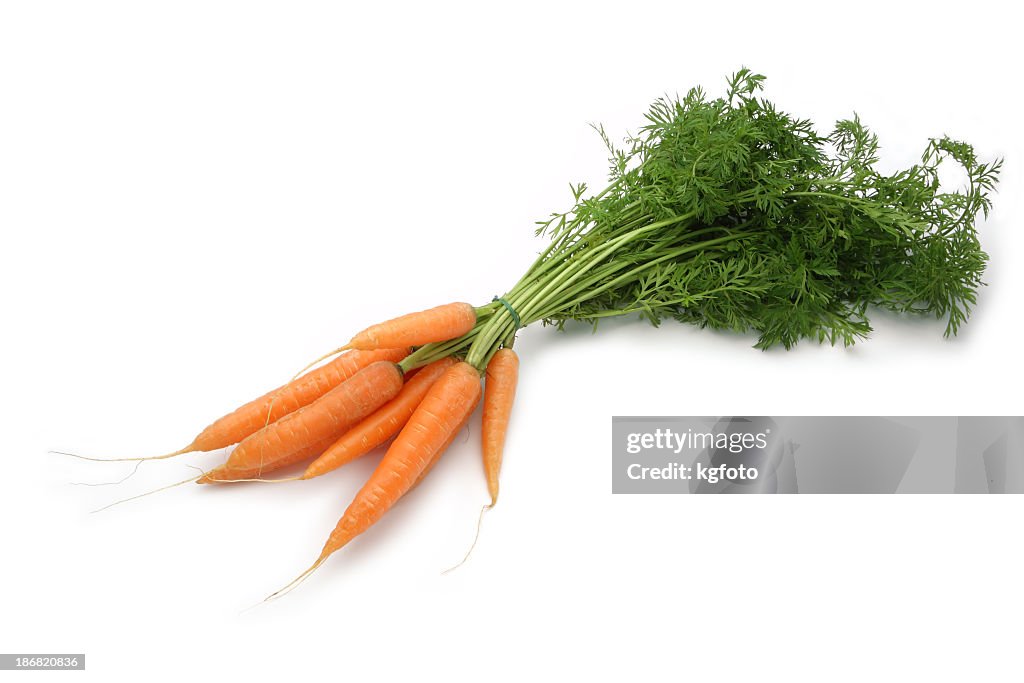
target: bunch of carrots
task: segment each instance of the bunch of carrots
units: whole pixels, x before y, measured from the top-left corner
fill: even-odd
[[[837,122],[831,135],[819,135],[809,120],[789,115],[759,96],[765,77],[744,68],[729,77],[726,96],[712,99],[699,87],[682,97],[657,99],[646,114],[647,125],[617,148],[598,127],[609,152],[610,176],[607,187],[589,197],[585,185],[573,186],[574,207],[538,224],[550,242],[511,290],[482,306],[454,302],[371,326],[303,371],[302,375],[214,422],[184,449],[164,457],[237,445],[223,464],[194,479],[202,484],[260,480],[275,470],[310,460],[300,479],[310,479],[340,467],[394,438],[380,463],[344,513],[306,577],[335,552],[369,528],[424,477],[469,418],[483,394],[483,455],[491,507],[496,503],[503,447],[518,376],[518,358],[512,349],[518,330],[536,322],[561,326],[570,320],[595,324],[610,316],[638,315],[657,325],[666,318],[732,332],[756,332],[758,348],[791,347],[803,338],[851,345],[871,333],[868,311],[876,307],[907,315],[928,315],[947,320],[946,335],[955,335],[975,304],[988,256],[982,249],[975,223],[989,212],[1002,160],[983,162],[968,143],[946,137],[929,140],[919,163],[891,174],[878,168],[879,139],[857,118]],[[958,164],[967,176],[966,186],[953,191],[940,182],[940,165]]]
[[[478,320],[478,310],[467,303],[451,303],[377,324],[357,334],[348,344],[313,363],[292,381],[245,404],[209,425],[185,448],[165,455],[117,460],[153,460],[235,446],[225,463],[189,480],[204,484],[239,482],[306,480],[328,473],[392,440],[381,462],[343,514],[313,565],[286,588],[292,587],[318,568],[327,558],[375,523],[424,478],[468,420],[484,395],[482,430],[483,457],[490,500],[488,508],[496,503],[504,443],[518,378],[518,358],[511,345],[496,349],[486,364],[479,367],[446,354],[435,359],[410,352],[470,334]],[[305,472],[295,478],[267,479],[263,475],[307,461]],[[330,358],[334,359],[309,371],[309,367]],[[482,389],[482,376],[486,376],[486,390]]]

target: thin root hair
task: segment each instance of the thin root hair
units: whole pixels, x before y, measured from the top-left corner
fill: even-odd
[[[203,474],[162,487],[145,493],[136,495],[128,498],[122,499],[92,511],[92,513],[96,513],[101,512],[120,504],[141,498],[163,491],[196,481],[207,472],[203,472]]]
[[[192,452],[191,445],[177,451],[157,456],[117,458],[99,458],[86,456],[64,451],[50,450],[48,453],[72,457],[84,460],[98,462],[129,462],[165,459]]]
[[[469,558],[475,547],[480,536],[482,521],[485,513],[494,507],[493,503],[482,506],[481,511],[480,511],[476,528],[476,532],[473,540],[463,559],[455,565],[443,571],[441,575],[445,575],[461,567]]]
[[[316,562],[289,583],[282,588],[267,596],[263,602],[270,602],[285,596],[300,585],[313,573],[321,566],[326,559],[326,556],[319,558]]]
[[[117,485],[126,481],[137,473],[142,463],[142,460],[136,462],[131,472],[126,475],[122,478],[116,481],[91,483],[87,482],[69,482],[70,485],[79,486],[87,486],[91,487],[113,485]]]

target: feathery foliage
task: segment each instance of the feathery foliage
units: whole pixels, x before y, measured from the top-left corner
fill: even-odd
[[[584,185],[572,186],[574,207],[539,224],[538,233],[550,237],[551,244],[503,299],[517,311],[523,326],[539,320],[560,326],[571,319],[595,324],[604,317],[637,313],[656,325],[669,318],[706,327],[757,333],[757,348],[791,347],[803,338],[849,345],[871,332],[867,314],[871,306],[946,319],[946,335],[955,334],[975,303],[986,261],[975,227],[979,212],[987,216],[1001,161],[981,163],[969,144],[944,137],[929,142],[919,163],[890,175],[877,170],[879,141],[857,117],[838,122],[828,136],[819,135],[810,121],[793,117],[759,96],[765,78],[744,68],[730,78],[725,96],[711,100],[699,86],[680,98],[660,98],[650,106],[643,129],[616,147],[601,126],[596,128],[608,148],[610,175],[608,187],[591,196]],[[481,368],[500,345],[512,343],[517,327],[505,305],[497,301],[481,308],[481,320],[470,336],[445,344],[446,350],[466,351],[468,361]],[[966,170],[967,186],[953,192],[939,186],[939,166],[950,161]],[[424,360],[442,349],[423,348]]]

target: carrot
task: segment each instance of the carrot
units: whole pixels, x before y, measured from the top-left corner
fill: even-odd
[[[456,302],[401,316],[372,326],[358,333],[345,345],[323,355],[306,366],[303,371],[324,360],[349,349],[370,350],[395,346],[415,347],[431,343],[447,341],[464,335],[474,328],[476,321],[476,310],[471,304]]]
[[[476,322],[476,309],[468,303],[456,302],[401,316],[369,327],[354,336],[347,344],[327,353],[310,363],[301,372],[324,360],[349,349],[368,350],[398,346],[414,347],[436,342],[447,341],[464,335],[472,330]]]
[[[430,389],[406,425],[392,444],[370,478],[357,494],[330,535],[320,555],[311,567],[285,587],[268,597],[268,600],[284,594],[314,572],[326,559],[375,523],[407,492],[417,483],[422,475],[448,446],[468,420],[480,399],[481,391],[479,374],[474,367],[463,361],[448,368]]]
[[[312,403],[285,416],[243,440],[230,455],[225,464],[212,470],[199,479],[199,483],[244,478],[265,473],[296,462],[297,453],[327,439],[337,439],[349,428],[395,397],[403,385],[402,370],[392,361],[377,361],[360,370],[347,380],[328,392]]]
[[[482,420],[482,451],[486,480],[491,499],[490,503],[482,507],[478,518],[475,536],[463,559],[457,564],[445,570],[443,574],[451,572],[461,566],[468,560],[478,541],[484,514],[496,505],[499,491],[499,478],[507,429],[512,408],[518,379],[519,360],[517,355],[509,346],[496,351],[487,365]]]
[[[476,322],[476,310],[471,304],[456,302],[401,316],[369,327],[354,336],[349,343],[330,352],[311,362],[307,368],[348,349],[370,350],[395,346],[421,346],[425,344],[450,340],[463,335],[472,330]]]
[[[486,479],[492,507],[496,504],[499,491],[499,475],[502,463],[504,445],[517,385],[519,365],[518,355],[510,348],[502,348],[495,353],[487,366],[482,421],[482,448]]]
[[[309,479],[327,473],[369,452],[387,441],[405,425],[430,388],[445,371],[456,362],[454,358],[446,357],[425,367],[408,381],[397,396],[343,435],[310,465],[300,478]]]
[[[380,361],[399,362],[410,350],[406,347],[353,352],[342,355],[321,367],[313,370],[295,380],[248,403],[206,428],[197,440],[204,446],[196,450],[213,450],[237,443],[272,422],[311,403],[350,378],[365,367]]]
[[[456,302],[436,307],[423,311],[407,314],[367,328],[354,336],[346,346],[353,349],[374,349],[398,346],[420,346],[428,343],[446,341],[464,335],[472,329],[476,322],[476,312],[474,307],[467,303]]]
[[[178,451],[158,456],[127,458],[91,458],[70,454],[88,460],[115,461],[134,461],[163,459],[192,452],[217,450],[240,442],[276,420],[311,403],[342,383],[370,364],[380,361],[397,362],[406,356],[410,350],[406,347],[346,353],[328,363],[305,374],[300,377],[245,404],[209,425],[186,447]]]

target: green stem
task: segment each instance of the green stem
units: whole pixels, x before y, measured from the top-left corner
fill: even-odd
[[[607,290],[626,283],[634,279],[645,271],[667,260],[675,259],[687,254],[705,250],[709,248],[740,239],[743,234],[735,234],[684,247],[667,253],[661,257],[649,261],[593,289],[584,289],[589,283],[584,283],[577,291],[582,290],[586,292],[574,299],[554,307],[544,312],[538,319],[546,319],[595,297]]]
[[[692,213],[648,224],[625,233],[607,241],[593,251],[586,251],[568,266],[554,272],[547,278],[538,279],[545,284],[539,291],[521,302],[516,286],[504,297],[516,310],[524,327],[537,319],[532,317],[533,311],[542,307],[547,299],[556,296],[559,290],[569,285],[612,254],[623,245],[646,234],[692,218]],[[512,321],[510,312],[499,312],[484,326],[482,331],[470,348],[466,358],[467,362],[482,370],[482,364],[497,340],[505,338],[511,332],[507,328]]]

